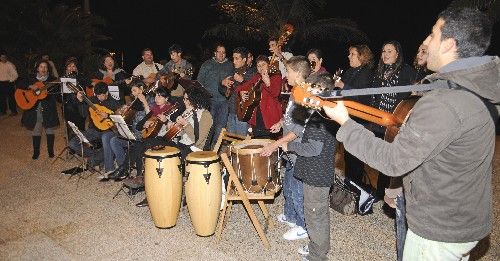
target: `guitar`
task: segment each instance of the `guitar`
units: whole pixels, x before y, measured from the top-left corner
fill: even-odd
[[[113,114],[114,112],[106,107],[104,106],[92,103],[88,97],[83,91],[77,87],[72,83],[68,82],[67,85],[68,88],[75,93],[82,92],[82,96],[84,101],[88,104],[89,108],[90,117],[94,125],[100,130],[109,130],[114,124],[110,118],[109,117],[105,118],[102,118],[99,113]]]
[[[125,82],[131,81],[135,79],[143,79],[143,76],[141,75],[137,76],[133,75],[133,76],[121,80],[115,81],[110,77],[107,76],[102,79],[92,79],[91,82],[92,80],[91,86],[86,87],[86,88],[85,92],[88,97],[94,96],[94,87],[97,83],[102,82],[106,83],[108,86],[111,85],[115,85],[117,86]]]
[[[282,47],[289,39],[294,30],[294,26],[290,24],[285,24],[282,30],[283,32],[280,36],[278,40],[277,45],[278,47]],[[274,52],[269,62],[269,73],[270,75],[278,73],[280,73],[279,66],[279,61],[276,54]]]
[[[244,122],[248,122],[251,118],[253,114],[254,109],[259,105],[261,98],[261,89],[259,85],[262,81],[261,77],[252,87],[248,92],[248,96],[247,100],[243,101],[241,95],[237,93],[236,100],[236,113],[239,120]]]
[[[152,123],[151,125],[141,131],[143,139],[144,138],[145,139],[149,137],[153,137],[157,135],[161,129],[164,123],[163,122],[159,120],[158,115],[154,116],[152,116],[146,121],[151,121]],[[159,114],[164,115],[168,118],[169,117],[178,110],[178,104],[175,104],[168,108],[163,112]]]
[[[349,114],[351,115],[382,126],[395,126],[399,128],[403,121],[399,119],[392,114],[363,104],[352,101],[344,101],[344,104]],[[317,94],[321,93],[322,89],[307,83],[303,83],[303,84],[296,86],[292,89],[292,93],[294,100],[294,102],[300,105],[320,111],[323,106],[335,107],[338,102],[334,100],[330,101],[321,99]]]
[[[32,108],[36,103],[39,100],[45,99],[48,95],[47,89],[51,87],[61,83],[62,82],[42,82],[38,81],[31,85],[37,88],[34,90],[30,88],[28,89],[16,89],[14,96],[17,104],[20,108],[24,110],[28,110]]]
[[[167,132],[164,136],[165,139],[169,141],[170,141],[180,133],[184,127],[180,124],[176,122],[167,130]],[[187,119],[193,115],[193,110],[188,110],[183,113],[182,116],[185,119]]]

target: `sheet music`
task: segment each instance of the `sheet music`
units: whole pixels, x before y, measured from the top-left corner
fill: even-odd
[[[112,98],[116,100],[120,100],[119,89],[119,87],[117,86],[112,85],[108,86],[108,89],[110,94]]]
[[[124,119],[121,115],[115,115],[111,114],[109,116],[114,123],[117,128],[120,135],[125,138],[129,140],[136,140],[135,136],[134,135],[130,130],[127,124]]]
[[[68,93],[73,93],[73,91],[67,87],[67,83],[69,82],[77,86],[77,80],[74,78],[60,78],[60,80],[62,84],[62,92],[67,94]]]
[[[78,128],[73,122],[69,121],[67,121],[68,124],[72,129],[75,134],[76,135],[77,135],[82,142],[90,145],[92,144],[89,141]]]

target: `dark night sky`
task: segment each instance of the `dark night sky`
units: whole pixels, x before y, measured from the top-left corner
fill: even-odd
[[[118,53],[124,52],[124,66],[127,71],[131,71],[135,65],[141,61],[141,50],[146,47],[152,48],[155,54],[155,60],[168,59],[168,47],[174,42],[183,45],[186,56],[200,56],[199,48],[204,30],[221,20],[219,15],[211,5],[217,1],[187,0],[177,1],[155,0],[127,1],[91,0],[91,12],[105,18],[108,23],[103,31],[114,39],[96,45]],[[318,15],[324,18],[329,17],[347,18],[356,22],[359,26],[370,38],[370,47],[378,59],[382,42],[389,40],[398,40],[402,43],[404,56],[407,62],[411,63],[418,47],[430,31],[438,13],[445,8],[451,1],[438,0],[404,1],[405,5],[412,5],[412,8],[403,8],[402,1],[394,0],[375,0],[371,1],[328,1],[328,6]],[[325,53],[326,66],[331,72],[336,69],[328,67],[345,67],[347,62],[345,47],[331,46],[315,46],[315,43],[307,43],[312,47],[320,47]],[[498,55],[500,43],[498,34],[494,34],[495,37],[488,53]],[[267,55],[265,42],[262,46],[246,46],[252,49]],[[291,51],[296,55],[300,53],[291,46]],[[499,22],[495,26],[496,32],[500,28]]]

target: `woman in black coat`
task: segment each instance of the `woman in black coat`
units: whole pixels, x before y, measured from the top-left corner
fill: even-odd
[[[343,73],[341,78],[335,82],[335,86],[347,90],[367,88],[373,87],[371,85],[373,77],[373,55],[370,49],[367,45],[354,45],[349,47],[349,54],[348,56],[350,68]],[[364,163],[347,151],[344,151],[345,171],[345,176],[357,184],[361,185],[364,172]],[[353,96],[348,99],[366,105],[370,105],[371,100],[371,96],[367,95],[362,96]],[[358,118],[354,118],[357,122],[367,126],[368,122]]]
[[[56,91],[52,88],[48,88],[48,94],[46,98],[37,101],[35,105],[30,109],[23,112],[21,121],[23,126],[32,131],[33,151],[32,159],[38,159],[40,152],[40,148],[42,129],[45,129],[45,133],[47,138],[47,149],[49,157],[54,157],[54,128],[59,125],[59,121],[56,104],[56,97],[59,93],[59,90]],[[57,80],[51,76],[49,64],[45,61],[40,61],[36,63],[35,70],[35,74],[27,77],[19,86],[23,86],[23,88],[36,90],[38,88],[32,85],[37,82],[46,83]],[[55,85],[54,88],[58,88],[59,85]]]
[[[63,114],[65,121],[71,121],[77,126],[80,131],[84,131],[85,127],[86,117],[84,117],[79,113],[79,109],[80,103],[77,99],[75,93],[65,93],[63,103]],[[84,88],[90,85],[90,79],[79,72],[77,59],[75,57],[71,57],[66,60],[65,67],[65,73],[64,77],[76,79],[78,85]],[[72,135],[74,135],[73,131],[69,125],[67,125],[68,140],[70,140]]]

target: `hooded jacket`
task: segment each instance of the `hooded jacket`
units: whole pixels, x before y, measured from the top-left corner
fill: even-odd
[[[415,105],[392,143],[375,138],[373,134],[352,120],[348,120],[338,131],[337,138],[348,151],[372,167],[390,176],[403,176],[408,226],[415,234],[430,240],[455,243],[476,241],[485,237],[490,233],[492,225],[492,194],[491,185],[492,161],[495,144],[495,121],[484,101],[494,104],[494,112],[498,114],[500,98],[500,58],[484,56],[459,59],[445,66],[439,72],[426,77],[433,84],[447,84],[451,82],[467,89],[437,89],[426,93]]]

